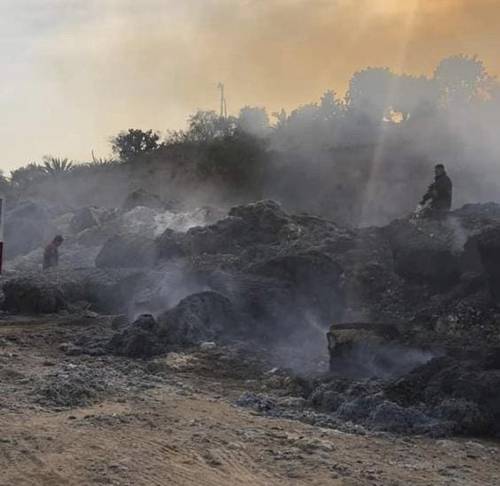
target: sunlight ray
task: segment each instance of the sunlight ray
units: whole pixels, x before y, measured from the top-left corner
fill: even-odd
[[[373,156],[370,166],[370,176],[365,191],[364,201],[361,212],[361,222],[368,221],[370,214],[374,209],[373,203],[376,199],[378,184],[378,176],[383,159],[386,142],[386,131],[383,126],[379,131],[378,139],[375,145]],[[404,71],[408,48],[408,46],[411,41],[416,17],[420,7],[421,0],[408,0],[406,3],[408,4],[406,16],[402,22],[401,29],[402,33],[401,37],[401,41],[397,49],[397,53],[395,67],[394,71],[399,73]],[[393,80],[387,94],[385,106],[390,106],[398,90],[398,80]]]

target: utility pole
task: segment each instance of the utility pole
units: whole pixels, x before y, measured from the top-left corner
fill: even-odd
[[[224,84],[220,82],[219,82],[217,86],[217,87],[220,91],[220,117],[223,118],[227,118],[227,106],[225,97],[224,92]]]

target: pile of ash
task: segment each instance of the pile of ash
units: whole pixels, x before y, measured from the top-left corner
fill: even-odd
[[[118,209],[87,208],[68,217],[62,210],[23,204],[8,217],[27,219],[37,244],[19,245],[17,258],[36,250],[45,236],[34,232],[37,219],[68,235],[60,254],[77,255],[80,247],[90,248],[83,260],[96,259],[77,269],[68,260],[60,268],[43,273],[23,267],[19,260],[2,279],[3,309],[13,313],[69,312],[79,305],[99,312],[128,314],[131,323],[119,329],[104,347],[106,352],[136,358],[146,358],[207,341],[222,343],[242,340],[250,347],[275,344],[276,353],[294,369],[301,368],[299,354],[307,348],[312,361],[323,362],[327,341],[319,352],[300,337],[303,330],[313,326],[323,337],[332,322],[393,322],[405,324],[395,343],[352,346],[349,360],[342,362],[343,377],[349,377],[351,384],[376,375],[376,388],[328,389],[330,382],[322,383],[315,396],[302,397],[310,404],[328,410],[329,415],[374,426],[393,418],[396,422],[388,428],[422,430],[430,423],[447,424],[456,433],[497,432],[496,395],[498,367],[473,358],[447,352],[453,348],[470,348],[470,335],[479,356],[500,342],[499,309],[500,277],[500,204],[469,205],[455,211],[442,221],[402,219],[383,227],[353,229],[314,216],[289,214],[274,201],[261,201],[232,208],[224,218],[217,212],[204,211],[182,214],[166,208],[155,199],[139,197],[151,207],[132,206]],[[15,246],[20,236],[12,223],[7,232],[7,245]],[[407,386],[420,391],[405,402]],[[467,390],[452,386],[453,380],[467,384]],[[318,391],[326,389],[328,400]],[[149,315],[136,318],[139,311]]]
[[[295,419],[316,425],[332,427],[351,432],[377,431],[408,435],[412,434],[442,437],[453,435],[500,437],[500,367],[498,361],[498,352],[490,352],[485,359],[466,358],[462,356],[433,358],[428,362],[397,378],[357,378],[326,374],[306,381],[299,386],[287,388],[284,383],[296,382],[290,377],[278,379],[262,378],[263,382],[270,381],[266,392],[246,391],[235,403],[270,416]]]
[[[49,374],[39,379],[39,380],[34,388],[33,393],[38,403],[46,406],[57,407],[71,408],[89,405],[114,392],[113,386],[102,376],[98,376],[93,368],[90,368],[83,365],[73,365]]]

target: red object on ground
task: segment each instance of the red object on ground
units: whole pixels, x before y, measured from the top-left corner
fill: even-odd
[[[0,196],[0,273],[2,273],[3,265],[3,257],[4,237],[4,220],[5,202],[5,198],[2,196]]]

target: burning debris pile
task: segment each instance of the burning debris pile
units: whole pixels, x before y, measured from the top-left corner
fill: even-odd
[[[341,420],[397,432],[500,433],[500,363],[495,346],[500,346],[498,299],[500,292],[500,205],[467,205],[442,221],[402,219],[380,228],[351,229],[310,215],[289,215],[273,200],[235,207],[223,218],[219,212],[206,209],[188,213],[162,207],[158,201],[141,194],[128,199],[125,209],[87,208],[68,213],[55,209],[42,211],[49,228],[66,234],[61,267],[42,273],[36,268],[41,255],[35,244],[17,247],[10,256],[9,270],[3,278],[3,308],[12,313],[48,313],[89,308],[98,312],[127,314],[130,320],[102,345],[103,352],[136,358],[145,358],[206,342],[228,343],[243,342],[249,349],[266,346],[270,353],[284,342],[297,353],[308,344],[309,361],[320,361],[326,351],[330,351],[330,374],[313,378],[302,397],[307,406]],[[20,203],[8,216],[31,221],[41,217],[35,203]],[[17,232],[7,231],[7,244],[16,248]],[[37,245],[47,236],[39,234]]]

